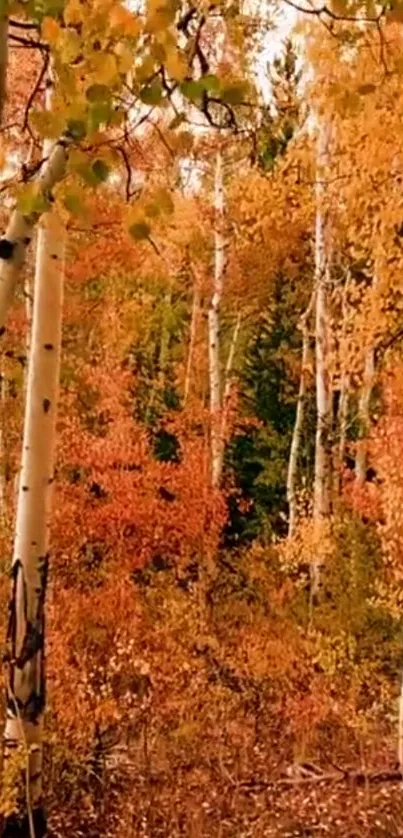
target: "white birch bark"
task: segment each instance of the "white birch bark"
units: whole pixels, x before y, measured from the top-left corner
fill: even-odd
[[[217,151],[214,184],[214,204],[215,220],[214,243],[214,280],[213,291],[208,314],[209,348],[210,417],[211,421],[211,478],[213,487],[218,487],[221,476],[222,457],[221,448],[221,426],[222,388],[220,362],[220,308],[222,297],[225,266],[225,242],[223,229],[224,205],[223,169],[221,152]]]
[[[316,371],[316,394],[317,416],[315,447],[314,494],[313,517],[318,526],[329,516],[329,439],[331,419],[331,403],[328,372],[327,368],[328,356],[328,298],[329,268],[328,235],[325,202],[325,180],[328,160],[329,128],[321,125],[319,134],[316,183],[315,272],[316,303],[315,310],[315,349]],[[323,556],[317,551],[312,564],[312,594],[316,595],[320,584],[320,570],[323,563]]]
[[[15,290],[21,275],[27,249],[31,241],[34,229],[42,213],[36,211],[25,215],[16,208],[12,214],[6,233],[0,241],[0,335],[4,333],[7,313],[13,298]],[[63,138],[51,146],[46,142],[47,150],[45,157],[46,161],[37,182],[39,193],[45,197],[51,197],[52,190],[62,179],[65,173],[68,154],[69,141]]]
[[[312,312],[315,299],[315,293],[313,293],[309,304],[301,319],[302,341],[302,358],[300,380],[295,421],[290,451],[287,478],[287,500],[289,509],[288,532],[288,539],[294,535],[297,521],[297,497],[296,493],[298,466],[298,460],[300,448],[305,409],[309,352],[309,318]]]
[[[25,817],[25,830],[14,834],[29,835],[34,820],[36,838],[44,834],[42,808],[42,736],[45,699],[44,652],[44,614],[48,561],[51,496],[54,473],[54,461],[61,338],[64,257],[64,230],[56,211],[51,211],[44,216],[38,235],[31,347],[28,372],[21,471],[20,475],[12,569],[13,587],[10,606],[7,714],[4,738],[4,758],[6,771],[8,761],[17,750],[27,751],[27,795]]]

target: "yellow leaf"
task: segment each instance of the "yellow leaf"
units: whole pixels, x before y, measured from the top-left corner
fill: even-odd
[[[45,17],[42,22],[41,30],[43,39],[50,44],[55,44],[60,36],[61,31],[61,27],[55,19],[51,17]]]
[[[44,111],[33,111],[31,115],[31,121],[41,136],[53,139],[55,139],[59,137],[65,125],[65,119],[63,114]]]
[[[70,26],[82,23],[84,18],[84,10],[80,0],[69,0],[64,10],[63,16],[65,24],[68,26]]]
[[[118,73],[117,61],[116,56],[110,53],[102,54],[94,53],[91,57],[91,62],[96,78],[97,83],[102,84],[109,84],[114,81]]]
[[[176,11],[175,4],[169,0],[149,0],[146,27],[147,31],[151,32],[166,31],[173,22],[175,18]]]
[[[122,6],[116,5],[109,15],[109,22],[112,28],[117,28],[125,35],[131,37],[135,37],[141,32],[141,25],[137,16],[132,12]]]
[[[115,51],[118,58],[118,64],[119,70],[122,74],[126,74],[132,69],[133,63],[133,54],[131,50],[125,45],[121,43],[118,43]]]
[[[188,63],[184,55],[179,52],[178,50],[168,52],[165,64],[167,70],[172,79],[181,82],[185,80],[188,72]]]
[[[78,58],[82,51],[82,42],[77,32],[71,29],[61,31],[60,40],[60,48],[61,58],[64,63],[70,64]]]
[[[142,63],[136,70],[136,76],[139,81],[142,82],[146,81],[153,73],[155,68],[155,61],[152,55],[148,55],[143,59]]]

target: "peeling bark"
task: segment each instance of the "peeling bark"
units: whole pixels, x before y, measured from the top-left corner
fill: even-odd
[[[46,213],[38,234],[31,347],[28,372],[21,470],[20,474],[12,570],[12,585],[8,634],[8,670],[7,713],[4,737],[4,771],[16,752],[27,753],[27,793],[18,813],[6,822],[3,835],[32,835],[30,817],[37,822],[36,838],[45,834],[44,817],[42,809],[42,737],[45,700],[44,650],[45,636],[45,602],[48,568],[49,530],[56,430],[56,416],[60,360],[63,278],[64,266],[64,230],[56,211]]]

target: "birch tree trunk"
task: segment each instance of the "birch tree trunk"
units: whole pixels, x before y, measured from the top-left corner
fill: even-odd
[[[42,804],[42,737],[45,700],[44,645],[45,598],[47,581],[51,496],[54,473],[54,460],[61,338],[64,255],[64,230],[56,211],[45,214],[38,236],[31,347],[28,371],[22,461],[19,484],[16,525],[12,569],[12,585],[8,639],[9,646],[6,725],[4,736],[4,771],[8,770],[15,754],[22,753],[26,761],[25,791],[20,802],[18,812],[8,818],[2,836],[19,836],[40,838],[47,830]]]
[[[338,443],[337,448],[334,453],[334,474],[333,487],[334,497],[337,498],[341,495],[343,471],[346,450],[348,423],[349,399],[351,377],[348,367],[348,334],[349,328],[348,319],[349,315],[348,296],[350,285],[350,272],[348,271],[343,289],[341,303],[341,316],[342,320],[340,337],[338,351],[341,371],[340,374],[340,394],[337,412],[336,423],[338,431]]]
[[[21,275],[27,249],[31,241],[34,229],[42,213],[35,210],[25,215],[16,208],[13,212],[5,235],[0,241],[0,336],[4,333],[7,313],[13,298],[15,290]],[[69,140],[62,137],[57,143],[50,147],[45,155],[46,161],[38,181],[38,192],[45,198],[51,197],[52,190],[62,179],[65,173],[68,154]]]
[[[297,502],[296,491],[298,467],[298,460],[300,448],[305,409],[307,382],[307,373],[309,353],[309,328],[308,324],[315,298],[315,291],[312,296],[308,307],[301,318],[302,342],[302,359],[300,381],[295,421],[290,451],[287,478],[287,498],[289,509],[288,534],[288,538],[292,538],[295,531],[297,519]]]
[[[375,351],[374,342],[372,339],[366,350],[364,365],[362,385],[359,397],[358,408],[359,435],[356,455],[355,470],[356,485],[360,487],[366,482],[367,462],[367,439],[370,428],[370,403],[374,385],[375,375]],[[371,294],[375,293],[378,285],[378,279],[376,269],[374,271],[371,287]]]
[[[315,340],[317,417],[315,447],[314,498],[313,517],[319,528],[329,514],[329,483],[330,475],[329,440],[332,409],[327,365],[328,359],[328,303],[329,261],[325,204],[325,181],[328,155],[329,129],[322,126],[319,133],[316,187],[315,269],[316,304],[315,309]],[[312,562],[312,595],[317,594],[320,584],[320,572],[323,561],[322,554],[318,550]]]
[[[223,386],[223,396],[221,414],[221,423],[219,431],[220,443],[219,478],[218,482],[220,482],[222,473],[225,447],[228,424],[229,409],[231,392],[232,385],[234,380],[232,374],[236,349],[241,327],[241,314],[238,313],[233,332],[226,362]]]
[[[334,485],[335,496],[341,495],[343,470],[346,453],[346,449],[348,421],[350,382],[350,374],[344,370],[341,380],[340,389],[340,398],[338,408],[337,422],[339,430],[339,436],[337,456],[337,464]]]
[[[210,417],[211,421],[211,478],[213,487],[218,487],[220,482],[222,466],[221,422],[222,396],[221,372],[220,365],[220,308],[222,297],[225,266],[225,242],[223,230],[224,208],[223,169],[221,152],[217,151],[214,184],[214,210],[215,214],[214,253],[214,278],[213,293],[208,314],[209,346]]]

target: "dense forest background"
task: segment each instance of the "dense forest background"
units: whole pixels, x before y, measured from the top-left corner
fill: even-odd
[[[338,1],[331,5],[244,7],[226,0],[198,5],[151,1],[137,9],[104,0],[23,0],[0,4],[1,219],[5,232],[0,242],[0,611],[5,730],[0,808],[4,835],[44,836],[43,800],[51,837],[117,838],[255,838],[311,836],[390,838],[403,835],[401,776],[403,767],[403,514],[403,327],[403,189],[402,8]],[[60,364],[57,356],[63,279],[64,295]],[[43,673],[46,623],[46,692]]]

